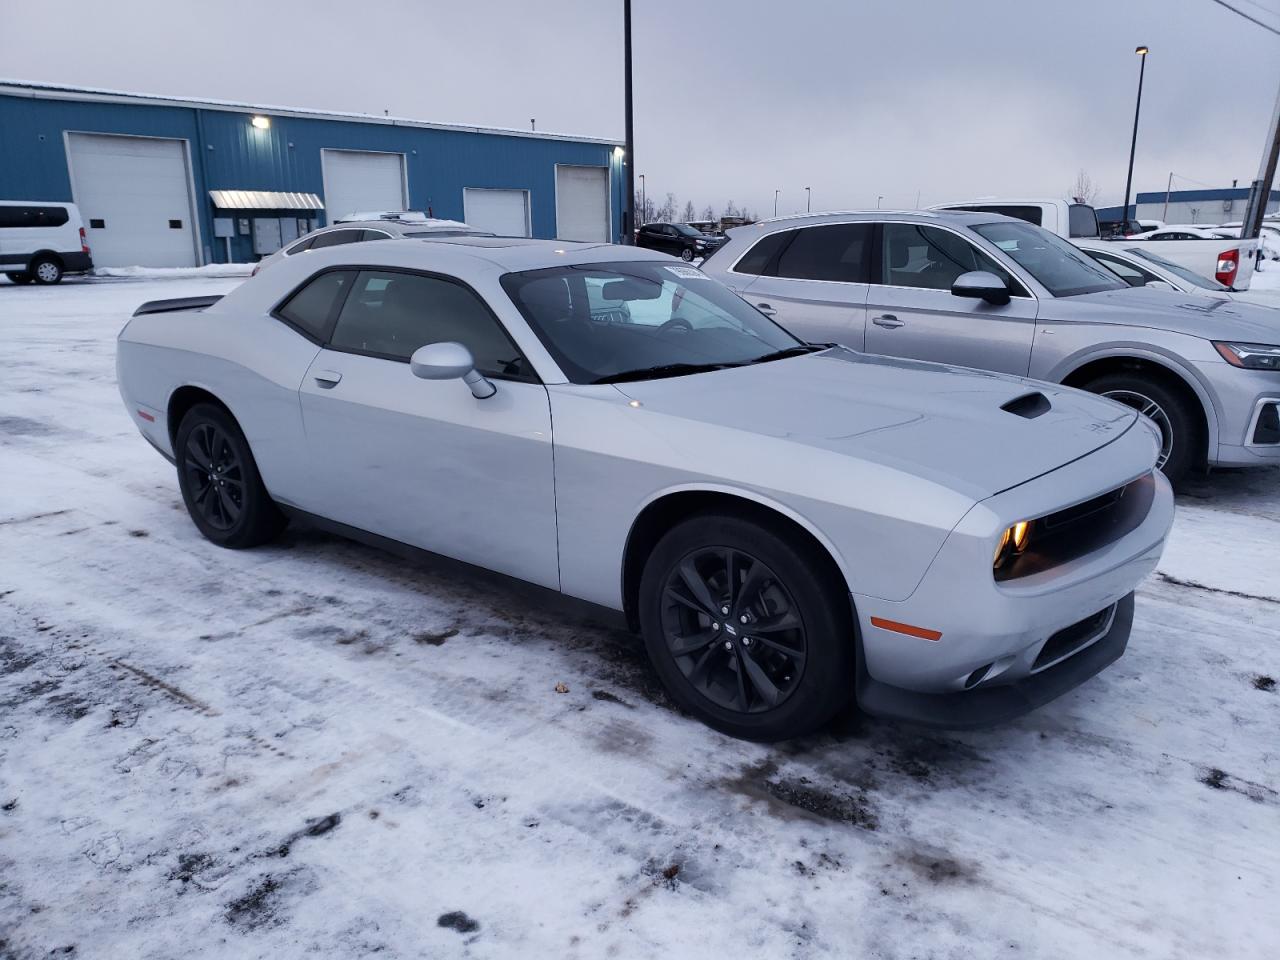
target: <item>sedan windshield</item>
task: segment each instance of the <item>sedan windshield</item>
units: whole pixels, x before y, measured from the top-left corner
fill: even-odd
[[[1198,287],[1218,291],[1228,291],[1230,288],[1212,279],[1199,274],[1181,265],[1146,250],[1130,247],[1125,252],[1158,265],[1169,272]]]
[[[975,225],[972,229],[996,246],[1043,285],[1055,297],[1066,297],[1108,290],[1124,289],[1127,285],[1105,267],[1095,261],[1083,251],[1047,230],[1021,222],[1002,221]]]
[[[571,382],[584,384],[674,376],[770,360],[810,349],[720,284],[694,268],[649,260],[563,266],[504,275],[502,285],[527,322]]]

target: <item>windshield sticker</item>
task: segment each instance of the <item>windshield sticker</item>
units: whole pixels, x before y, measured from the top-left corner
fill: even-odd
[[[682,266],[668,266],[665,269],[675,276],[684,279],[707,279],[706,275],[701,273],[698,269],[692,267]]]

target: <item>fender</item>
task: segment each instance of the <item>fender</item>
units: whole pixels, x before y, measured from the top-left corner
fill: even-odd
[[[1060,384],[1074,372],[1087,364],[1098,360],[1130,358],[1144,360],[1164,368],[1184,382],[1198,398],[1205,415],[1208,437],[1207,447],[1211,461],[1219,443],[1219,413],[1215,397],[1210,392],[1198,371],[1184,363],[1175,355],[1150,344],[1122,343],[1113,343],[1105,345],[1085,348],[1063,359],[1044,375],[1047,380]]]

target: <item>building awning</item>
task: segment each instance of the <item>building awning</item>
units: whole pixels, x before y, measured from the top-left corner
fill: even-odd
[[[312,193],[236,190],[213,190],[209,192],[214,206],[221,209],[264,210],[288,209],[313,211],[324,209],[324,205],[319,196]]]

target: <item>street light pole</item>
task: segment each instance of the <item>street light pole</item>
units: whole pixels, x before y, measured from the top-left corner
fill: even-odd
[[[1148,46],[1140,45],[1135,49],[1135,53],[1140,57],[1140,72],[1132,136],[1123,210],[1121,224],[1122,231],[1127,233],[1129,229],[1129,211],[1134,163],[1144,75],[1145,69],[1145,58],[1149,51]]]
[[[626,190],[623,244],[635,244],[635,194],[634,171],[635,165],[633,119],[631,11],[631,0],[623,0],[624,10],[624,89],[625,111],[625,150],[623,158],[626,173],[625,180]]]
[[[778,205],[778,201],[780,193],[780,189],[775,189],[775,193],[773,214],[775,218],[777,217]]]
[[[807,186],[805,187],[806,195],[806,212],[811,212],[811,187]]]
[[[646,176],[639,173],[641,199],[640,204],[640,210],[639,214],[640,218],[647,219]]]
[[[876,204],[877,209],[881,209],[881,203],[883,199],[883,195],[879,195],[877,199],[877,206]]]

